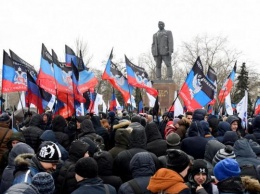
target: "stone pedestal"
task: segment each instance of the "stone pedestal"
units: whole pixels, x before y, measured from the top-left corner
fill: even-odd
[[[153,87],[158,90],[159,94],[159,96],[160,112],[162,113],[166,112],[172,103],[174,99],[174,92],[175,92],[177,88],[176,85],[173,80],[154,80]],[[148,98],[145,98],[145,104],[148,104]]]

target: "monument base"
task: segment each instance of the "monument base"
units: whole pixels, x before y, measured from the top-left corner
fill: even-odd
[[[167,112],[170,107],[172,103],[174,100],[174,94],[177,89],[177,87],[173,80],[154,80],[153,83],[153,87],[158,90],[159,95],[158,96],[159,103],[160,107],[160,111],[162,115],[166,110]],[[145,98],[145,104],[149,104],[148,102],[148,98]]]

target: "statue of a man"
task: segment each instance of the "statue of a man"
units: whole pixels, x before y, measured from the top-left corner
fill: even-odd
[[[159,29],[159,31],[153,35],[152,52],[152,54],[156,63],[156,75],[157,79],[161,80],[161,71],[162,61],[164,62],[167,68],[167,79],[171,80],[173,78],[172,77],[171,56],[173,52],[173,39],[172,32],[164,29],[165,25],[164,22],[160,21],[159,21],[158,25]]]

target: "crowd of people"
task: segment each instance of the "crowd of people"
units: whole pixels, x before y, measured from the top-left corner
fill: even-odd
[[[16,123],[20,129],[16,130],[12,129],[12,117],[6,113],[0,114],[0,172],[1,178],[0,193],[14,194],[18,193],[39,194],[79,194],[83,193],[106,194],[172,193],[191,194],[246,193],[251,194],[260,192],[260,115],[248,120],[248,126],[245,130],[241,125],[241,120],[235,115],[224,117],[213,115],[208,115],[204,109],[198,109],[193,112],[188,112],[175,118],[171,112],[165,112],[159,121],[149,114],[134,114],[130,115],[125,111],[121,113],[110,112],[97,115],[91,114],[66,119],[59,115],[54,116],[47,112],[41,115],[36,113],[27,113],[21,123]]]

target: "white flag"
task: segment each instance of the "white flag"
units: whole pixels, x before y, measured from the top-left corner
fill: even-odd
[[[99,114],[98,105],[102,105],[103,99],[103,95],[97,93],[96,96],[94,104],[94,113],[98,115]]]
[[[174,103],[174,117],[176,117],[180,115],[183,115],[183,107],[178,97]]]
[[[241,118],[241,123],[244,128],[247,128],[247,116],[248,100],[248,93],[249,92],[245,91],[245,95],[242,99],[238,104],[239,104],[239,108],[238,106],[239,109],[237,109],[238,113],[238,117]]]
[[[18,110],[22,109],[26,107],[25,98],[25,92],[23,92],[25,91],[21,92],[20,98],[17,106],[17,110]]]
[[[149,101],[149,107],[154,107],[154,106],[156,99],[156,98],[151,95],[147,93],[146,93],[148,97]]]
[[[135,99],[133,95],[131,95],[131,96],[127,102],[128,103],[134,108],[136,108],[136,104]]]
[[[228,115],[233,115],[233,109],[231,104],[231,100],[230,93],[226,96],[225,101],[225,108]]]

